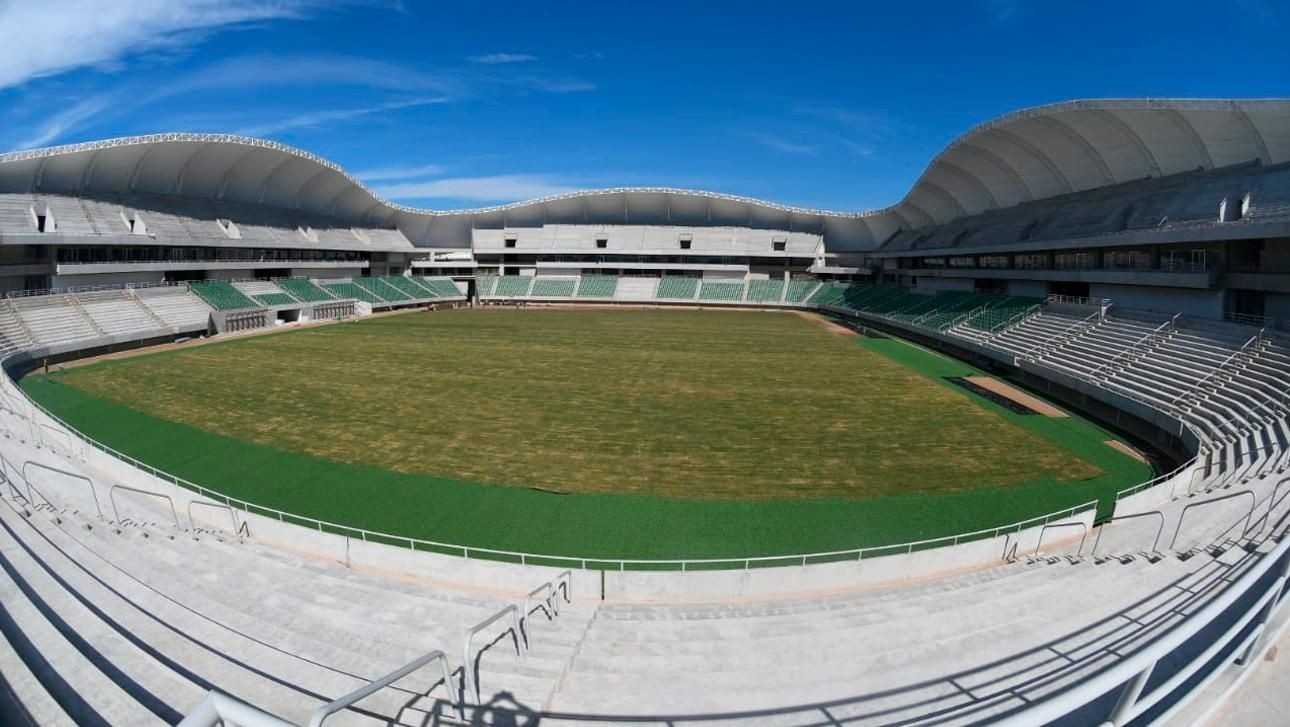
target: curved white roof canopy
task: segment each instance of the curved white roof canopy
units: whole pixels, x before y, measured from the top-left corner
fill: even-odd
[[[916,228],[1019,203],[1134,180],[1258,160],[1266,165],[1290,161],[1290,100],[1174,100],[1130,99],[1074,101],[1021,110],[976,126],[953,141],[935,157],[904,199],[889,208],[864,212],[812,210],[722,194],[663,188],[628,188],[587,191],[486,208],[445,211],[419,209],[385,201],[338,166],[320,157],[271,141],[212,134],[165,134],[117,139],[0,155],[0,191],[84,194],[144,193],[233,200],[336,216],[360,225],[396,225],[417,245],[459,245],[468,241],[471,227],[529,226],[545,223],[731,225],[821,232],[832,250],[870,250],[901,228]]]

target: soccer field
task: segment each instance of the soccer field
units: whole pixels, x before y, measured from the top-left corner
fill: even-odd
[[[87,433],[163,469],[251,502],[353,525],[432,539],[542,552],[627,557],[701,557],[852,547],[993,525],[1099,498],[1150,476],[1148,467],[1103,444],[1110,436],[1076,417],[1019,416],[942,380],[977,371],[902,342],[846,337],[798,314],[691,310],[485,309],[399,315],[128,357],[69,369],[65,376],[27,378],[27,391]]]

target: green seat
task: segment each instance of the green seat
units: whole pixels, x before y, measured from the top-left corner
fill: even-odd
[[[613,276],[603,276],[587,275],[581,277],[576,296],[582,298],[611,298],[615,295],[618,279]]]
[[[704,281],[701,286],[699,294],[699,300],[732,302],[742,300],[745,286],[743,282],[720,282]]]
[[[749,280],[746,300],[751,302],[772,303],[779,303],[784,293],[784,283],[782,280]]]
[[[234,287],[230,282],[222,281],[203,281],[189,284],[189,288],[213,308],[223,311],[227,310],[252,309],[262,306]]]
[[[662,277],[657,288],[656,297],[661,299],[691,300],[695,298],[699,288],[699,279],[692,277]]]
[[[274,281],[281,289],[300,301],[308,303],[330,301],[336,298],[308,279],[300,278],[283,278]]]

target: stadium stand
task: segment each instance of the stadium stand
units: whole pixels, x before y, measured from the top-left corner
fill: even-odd
[[[355,285],[366,290],[375,297],[388,302],[399,302],[412,300],[411,296],[377,278],[367,277],[360,277],[352,279]]]
[[[291,296],[285,293],[271,293],[262,295],[255,295],[251,297],[261,306],[284,306],[297,305],[300,303]]]
[[[618,278],[614,276],[585,275],[580,277],[576,297],[581,298],[613,298],[617,289]]]
[[[441,298],[463,298],[464,295],[454,282],[450,279],[444,278],[432,278],[426,277],[415,279],[419,284],[426,288],[433,294]]]
[[[476,286],[477,294],[481,297],[492,297],[495,293],[498,281],[498,276],[488,276],[482,275],[476,277]]]
[[[735,302],[743,299],[745,285],[741,282],[734,283],[705,281],[701,284],[698,296],[700,300],[709,301],[718,301]]]
[[[433,297],[428,290],[409,279],[402,276],[381,276],[379,280],[390,287],[400,292],[408,299],[425,300]]]
[[[281,290],[297,300],[307,303],[334,301],[335,297],[310,280],[302,278],[282,278],[274,281]]]
[[[210,316],[210,307],[202,300],[182,286],[162,286],[132,289],[131,292],[147,310],[177,332],[205,331],[208,325]]]
[[[578,282],[577,278],[555,278],[543,276],[537,276],[534,280],[531,292],[529,293],[530,297],[550,298],[567,298],[572,297]]]
[[[494,294],[498,297],[525,297],[529,295],[529,291],[533,281],[533,277],[529,276],[500,276],[497,280],[496,288]]]
[[[324,282],[320,286],[341,298],[349,298],[375,304],[387,304],[387,300],[372,292],[366,287],[361,286],[354,282]]]
[[[28,296],[11,299],[10,303],[21,321],[23,327],[37,345],[54,346],[80,340],[93,339],[104,335],[79,306],[73,304],[70,296],[53,295],[49,296]]]
[[[806,303],[823,284],[814,280],[793,280],[789,282],[785,295],[784,302],[789,303]]]
[[[260,307],[253,300],[239,290],[231,283],[224,281],[206,281],[190,284],[189,288],[213,308],[222,311],[245,309]]]
[[[750,302],[767,303],[779,303],[784,295],[784,284],[782,280],[750,280],[748,286],[746,300]]]
[[[657,292],[657,298],[675,300],[692,300],[698,295],[699,285],[699,279],[692,277],[671,276],[662,278],[659,282]]]
[[[96,328],[109,336],[150,337],[169,329],[162,319],[152,314],[130,290],[111,290],[109,291],[87,292],[78,293],[71,297],[91,320]]]

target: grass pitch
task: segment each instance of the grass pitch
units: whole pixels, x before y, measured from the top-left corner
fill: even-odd
[[[1145,478],[1149,468],[1102,444],[1108,435],[1080,419],[1018,416],[940,381],[975,370],[898,341],[842,338],[795,314],[680,310],[484,310],[401,315],[169,351],[73,368],[65,376],[27,379],[28,391],[91,435],[146,461],[236,497],[298,513],[404,535],[535,552],[624,557],[713,557],[833,549],[943,534],[1001,523],[1083,502]]]

